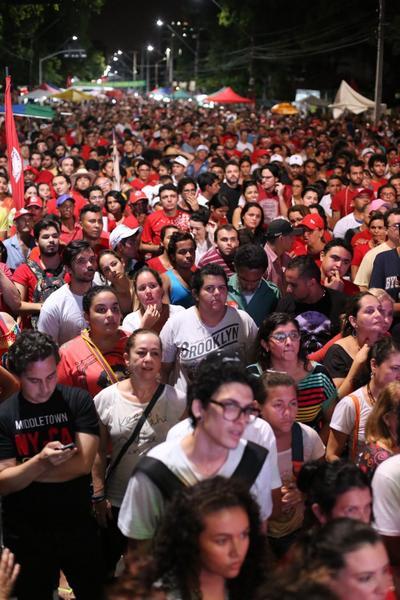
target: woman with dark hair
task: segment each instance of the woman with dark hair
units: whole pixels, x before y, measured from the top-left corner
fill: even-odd
[[[98,259],[98,268],[101,278],[101,284],[108,283],[116,293],[120,306],[122,314],[125,315],[129,314],[134,310],[137,304],[133,283],[126,273],[124,263],[120,256],[113,250],[107,249],[100,252]]]
[[[129,314],[125,318],[122,325],[124,330],[131,333],[138,329],[143,328],[149,329],[159,334],[166,321],[172,316],[185,310],[182,306],[173,304],[166,303],[164,299],[164,293],[162,280],[160,274],[156,271],[148,267],[144,267],[136,272],[133,281],[134,291],[139,303],[139,309]]]
[[[216,194],[209,200],[208,205],[209,210],[210,210],[208,223],[207,228],[209,236],[211,243],[214,243],[214,236],[216,229],[220,226],[228,223],[227,217],[229,210],[229,199],[222,194]]]
[[[264,214],[260,205],[255,202],[248,202],[241,210],[241,215],[240,217],[241,225],[239,229],[239,237],[240,245],[242,245],[250,243],[264,246],[266,242],[266,237],[263,223],[264,221]]]
[[[324,359],[324,364],[329,372],[338,390],[338,397],[342,398],[355,390],[354,380],[367,358],[369,348],[385,335],[384,322],[381,304],[377,298],[368,292],[363,292],[349,299],[345,316],[341,339],[335,342],[328,350]]]
[[[133,229],[139,226],[136,217],[127,214],[127,201],[124,195],[120,191],[112,190],[106,194],[105,205],[106,210],[109,215],[109,231],[111,232],[118,225],[123,224]]]
[[[322,525],[331,520],[342,517],[346,517],[369,523],[372,515],[372,495],[369,481],[365,474],[356,466],[352,463],[339,460],[331,463],[312,461],[304,464],[300,470],[297,479],[297,486],[304,495],[306,507],[306,527],[317,524]]]
[[[385,387],[369,415],[365,428],[365,443],[357,459],[357,464],[368,476],[371,480],[376,467],[382,462],[391,456],[400,452],[400,446],[398,436],[398,428],[400,413],[400,381],[394,381]]]
[[[285,313],[274,313],[265,319],[259,330],[256,341],[256,356],[257,364],[248,367],[260,375],[266,371],[284,372],[293,377],[297,386],[298,409],[297,420],[319,430],[323,439],[326,440],[328,433],[328,425],[334,406],[336,398],[336,390],[328,373],[322,365],[308,360],[302,347],[299,325],[294,318]]]
[[[247,490],[237,481],[220,477],[216,477],[199,482],[177,494],[169,506],[161,522],[155,539],[152,563],[149,567],[150,581],[160,583],[167,592],[168,599],[192,600],[196,598],[219,600],[236,600],[251,599],[265,575],[266,568],[265,551],[265,539],[261,532],[261,525],[258,505]]]
[[[339,459],[349,444],[349,454],[352,460],[356,460],[361,446],[365,439],[365,428],[367,419],[373,408],[379,401],[379,397],[386,385],[394,381],[400,381],[400,344],[390,337],[385,337],[373,345],[369,350],[365,366],[356,379],[357,389],[351,394],[342,398],[335,408],[330,425],[330,432],[327,447],[327,459],[333,461]]]
[[[167,252],[172,268],[162,274],[162,279],[166,296],[169,297],[170,303],[179,305],[185,308],[193,307],[194,301],[192,293],[191,285],[194,269],[196,244],[191,234],[183,231],[173,232],[168,245]]]
[[[61,360],[58,366],[58,379],[61,384],[87,389],[92,396],[96,395],[99,391],[125,377],[125,363],[123,357],[128,336],[125,332],[120,329],[121,311],[116,293],[109,286],[94,286],[83,296],[83,309],[85,318],[89,324],[88,329],[83,330],[80,335],[61,346],[60,351]]]
[[[95,396],[94,401],[100,420],[100,443],[92,471],[95,514],[100,526],[107,529],[106,536],[105,552],[107,559],[107,570],[113,573],[113,569],[124,550],[126,540],[117,527],[118,514],[130,476],[139,458],[154,446],[164,441],[169,429],[179,421],[185,409],[186,401],[184,395],[168,385],[160,385],[159,380],[162,350],[159,336],[154,332],[147,329],[137,329],[128,340],[126,351],[123,356],[129,377],[106,388]],[[131,437],[140,418],[144,413],[146,418],[140,430],[124,450],[125,444]],[[110,466],[106,475],[107,458],[112,444]],[[145,413],[153,399],[154,403],[149,412]]]
[[[233,213],[232,224],[238,229],[241,224],[241,211],[244,206],[248,203],[257,203],[259,196],[259,192],[256,180],[253,179],[245,181],[242,185],[242,194],[239,199],[238,204]]]

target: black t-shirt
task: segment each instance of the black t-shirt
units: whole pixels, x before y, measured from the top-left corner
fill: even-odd
[[[42,404],[34,404],[25,400],[21,393],[17,393],[0,405],[0,460],[15,458],[18,465],[38,454],[49,441],[59,441],[64,444],[74,442],[76,432],[99,435],[98,418],[91,396],[83,390],[57,384],[55,391],[48,401]],[[5,527],[20,528],[40,519],[41,523],[54,525],[59,523],[64,526],[88,516],[91,508],[90,487],[90,476],[86,475],[61,483],[44,483],[34,482],[22,490],[3,497],[3,515]]]
[[[276,312],[283,312],[295,316],[299,324],[302,336],[304,346],[308,354],[313,352],[319,349],[335,335],[340,331],[340,315],[345,312],[347,297],[341,292],[325,288],[325,295],[317,302],[313,304],[309,304],[302,302],[297,302],[291,293],[287,294],[280,299],[276,308]]]
[[[324,366],[326,367],[329,373],[332,378],[345,378],[347,375],[352,365],[353,361],[352,357],[348,354],[344,348],[338,344],[333,344],[328,350],[323,361]]]
[[[232,222],[233,213],[235,209],[238,205],[239,199],[241,195],[241,186],[234,188],[229,187],[224,181],[220,188],[219,195],[227,198],[229,202],[229,208],[227,216],[229,222]]]
[[[397,249],[392,249],[379,253],[375,258],[369,286],[371,288],[380,288],[385,290],[393,299],[396,303],[400,301],[400,258]]]

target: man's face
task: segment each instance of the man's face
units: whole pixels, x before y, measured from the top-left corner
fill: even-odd
[[[384,187],[381,191],[379,197],[386,202],[391,204],[392,206],[395,204],[396,200],[396,192],[390,187]]]
[[[187,269],[191,269],[194,264],[195,258],[195,243],[191,240],[185,240],[183,241],[177,242],[176,247],[174,259],[175,259],[175,264],[177,268]]]
[[[66,151],[63,145],[57,145],[54,151],[57,157],[60,158],[64,156]]]
[[[261,171],[261,184],[264,189],[268,191],[273,191],[277,182],[277,179],[268,168],[263,168]]]
[[[219,183],[221,184],[223,182],[224,176],[225,173],[223,168],[221,166],[215,165],[210,168],[211,172],[217,175]]]
[[[240,173],[239,167],[235,165],[228,165],[225,170],[225,178],[228,184],[232,187],[238,186],[237,185],[239,181]]]
[[[94,190],[89,193],[89,203],[93,204],[102,208],[105,206],[105,198],[103,192],[100,190]]]
[[[218,232],[216,244],[222,256],[229,258],[233,257],[239,245],[238,233],[234,230],[230,231],[224,230],[226,229],[222,229]]]
[[[32,217],[29,215],[25,215],[20,217],[15,221],[16,227],[18,234],[29,234],[30,231],[32,226]]]
[[[137,233],[129,237],[124,239],[121,243],[122,246],[120,254],[125,258],[129,260],[133,259],[137,259],[138,255],[138,251],[139,233]]]
[[[399,233],[400,225],[400,215],[393,215],[388,216],[388,239],[397,246],[400,246],[400,237]]]
[[[103,192],[104,196],[105,195],[112,189],[112,182],[109,178],[105,177],[98,177],[95,182],[95,184],[101,188]]]
[[[310,163],[305,164],[304,168],[304,172],[306,177],[315,177],[317,172],[317,168],[314,162],[310,162]]]
[[[312,230],[305,227],[303,229],[303,239],[307,246],[308,250],[312,253],[318,250],[318,246],[321,242],[322,236],[324,231],[318,228]]]
[[[80,190],[78,191],[83,191],[89,188],[91,184],[91,181],[89,177],[85,176],[81,176],[76,180],[75,185],[75,189]]]
[[[43,159],[42,160],[42,167],[45,169],[50,169],[53,165],[53,161],[52,157],[48,155],[44,155]]]
[[[132,141],[130,140],[126,140],[123,146],[124,153],[128,154],[132,154],[134,151],[134,145]]]
[[[327,187],[327,191],[331,196],[332,197],[341,190],[342,186],[342,184],[341,180],[337,178],[332,178],[328,183]]]
[[[247,267],[241,267],[237,269],[237,274],[239,282],[240,288],[243,292],[255,292],[259,286],[264,273],[264,269],[250,269]]]
[[[70,186],[64,177],[60,176],[57,176],[53,178],[53,187],[58,197],[69,192],[70,188]]]
[[[302,173],[303,171],[303,166],[301,165],[294,164],[289,166],[289,173],[292,179],[298,177],[298,175]]]
[[[179,163],[173,162],[172,167],[172,173],[177,180],[178,180],[183,177],[185,171],[185,167]]]
[[[396,177],[391,180],[391,184],[395,187],[397,196],[398,199],[400,196],[400,177]]]
[[[354,198],[353,203],[354,203],[354,207],[356,211],[363,212],[370,202],[371,201],[369,196],[365,195],[361,195]]]
[[[62,173],[68,175],[66,176],[71,176],[74,171],[74,162],[72,158],[66,158],[62,161],[61,168]]]
[[[221,185],[220,181],[218,180],[217,180],[212,183],[212,184],[207,186],[206,190],[209,195],[212,196],[219,193]]]
[[[74,202],[71,200],[67,200],[58,208],[62,220],[66,220],[71,218],[72,216],[73,218],[74,210]]]
[[[57,383],[57,366],[54,356],[50,356],[44,359],[28,363],[24,371],[19,377],[22,395],[29,402],[33,404],[42,404],[48,401],[55,390]]]
[[[382,161],[375,161],[371,169],[371,171],[375,177],[379,179],[383,177],[385,173],[386,167],[385,163]]]
[[[338,273],[340,278],[343,278],[346,274],[350,267],[352,258],[350,252],[341,246],[335,246],[326,253],[321,251],[321,270],[325,276],[329,277]]]
[[[287,293],[291,293],[296,301],[301,302],[306,301],[309,295],[309,280],[304,278],[299,278],[299,271],[297,267],[292,269],[286,269],[285,274],[285,278],[287,286]]]
[[[81,252],[75,257],[71,264],[70,271],[71,277],[75,282],[79,283],[92,282],[96,271],[97,265],[97,258],[93,250],[89,249]]]
[[[176,209],[178,200],[178,193],[173,190],[163,190],[160,195],[160,202],[163,210],[168,213],[173,211]]]
[[[101,213],[94,212],[88,211],[82,215],[81,220],[81,224],[85,237],[90,240],[96,240],[100,238],[101,233],[103,229],[103,224],[102,217]]]
[[[53,256],[57,254],[59,250],[59,233],[55,227],[51,226],[42,230],[40,233],[38,240],[38,244],[41,255],[49,257]]]
[[[211,399],[219,404],[209,403],[206,408],[202,408],[197,401],[193,408],[196,412],[196,417],[198,412],[201,419],[198,424],[206,433],[210,443],[228,449],[235,449],[238,445],[249,422],[249,418],[242,413],[235,421],[227,420],[224,416],[224,407],[221,405],[235,405],[241,408],[254,407],[254,397],[251,388],[247,385],[241,383],[233,382],[221,385],[214,393]]]
[[[362,167],[358,167],[352,166],[351,168],[350,166],[349,177],[350,181],[354,187],[358,187],[362,184],[364,171]]]
[[[42,158],[40,153],[33,153],[31,156],[30,161],[30,165],[34,168],[39,170],[41,166],[42,162]]]
[[[141,181],[146,182],[149,180],[150,174],[150,167],[147,165],[142,165],[138,167],[138,176]]]

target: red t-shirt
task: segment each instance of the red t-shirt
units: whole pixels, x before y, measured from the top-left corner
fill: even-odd
[[[0,262],[0,268],[7,277],[11,280],[12,278],[12,273],[8,266],[4,263]],[[10,309],[7,306],[4,302],[3,297],[3,295],[0,290],[0,311],[3,312],[9,312]]]
[[[353,211],[353,200],[357,193],[358,193],[358,189],[352,190],[348,186],[335,194],[332,199],[332,203],[331,207],[333,212],[340,212],[340,218],[341,218],[349,214]]]
[[[386,185],[388,181],[386,178],[381,178],[383,179],[377,180],[372,179],[370,183],[370,185],[376,196],[378,191],[378,190],[381,186]]]
[[[351,240],[351,245],[355,248],[360,245],[365,245],[365,243],[372,239],[372,235],[368,229],[364,229],[366,230],[360,231],[353,236]]]
[[[75,202],[74,209],[74,216],[76,220],[79,220],[80,215],[80,211],[88,202],[83,196],[74,190],[67,193],[73,198]],[[48,214],[54,214],[59,216],[59,212],[56,204],[57,200],[53,198],[48,201],[46,209]]]
[[[147,216],[145,220],[142,236],[142,242],[149,244],[160,245],[161,243],[160,233],[162,228],[167,225],[175,225],[180,231],[189,231],[189,224],[190,214],[179,210],[175,216],[167,216],[162,209]]]
[[[131,215],[126,215],[128,216],[124,216],[120,224],[123,224],[128,227],[132,229],[138,228],[139,224],[135,216]],[[109,218],[108,223],[108,231],[110,232],[114,230],[112,229],[115,229],[117,225],[116,221]]]
[[[167,270],[163,265],[161,262],[159,257],[154,257],[146,261],[148,266],[149,267],[154,270],[161,274],[161,273],[165,273]]]

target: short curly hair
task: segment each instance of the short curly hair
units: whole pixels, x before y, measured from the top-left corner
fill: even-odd
[[[57,365],[60,361],[60,357],[58,347],[55,341],[48,334],[37,331],[26,329],[20,333],[8,351],[8,367],[11,372],[18,376],[22,374],[26,369],[28,364],[33,362],[42,361],[51,356],[55,357],[54,358]]]
[[[202,481],[179,492],[168,506],[161,523],[155,539],[154,558],[156,579],[170,578],[178,587],[182,600],[189,600],[201,593],[199,578],[201,570],[199,537],[205,526],[204,519],[207,515],[229,508],[241,507],[248,516],[249,524],[249,547],[239,575],[227,582],[230,600],[237,600],[252,597],[253,593],[265,574],[265,539],[261,531],[260,511],[258,505],[242,482],[217,476]]]

